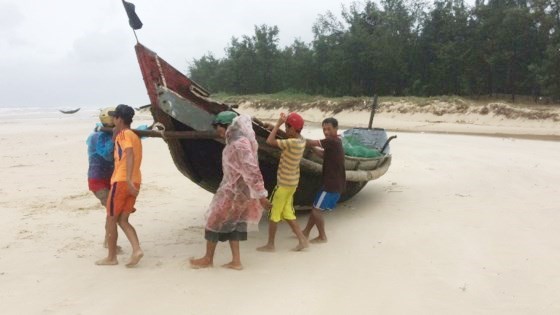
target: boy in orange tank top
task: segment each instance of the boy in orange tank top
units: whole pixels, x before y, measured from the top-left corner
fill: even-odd
[[[111,180],[111,188],[107,202],[107,212],[106,231],[108,242],[108,256],[96,262],[97,265],[114,265],[118,264],[117,255],[117,247],[116,245],[118,233],[117,225],[120,226],[131,244],[133,251],[129,261],[125,266],[130,267],[136,266],[144,254],[140,247],[138,237],[135,228],[129,223],[128,219],[131,213],[135,212],[134,205],[140,188],[141,180],[140,168],[142,157],[142,145],[140,139],[130,128],[134,114],[134,110],[129,106],[121,104],[117,106],[115,110],[108,113],[113,117],[115,128],[113,137],[115,142],[114,151],[114,157],[115,165]]]

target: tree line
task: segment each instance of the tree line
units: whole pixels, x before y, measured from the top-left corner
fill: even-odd
[[[231,39],[225,50],[225,57],[218,59],[211,54],[195,59],[189,67],[191,77],[212,91],[239,94],[273,93],[283,91],[331,96],[363,96],[377,94],[381,95],[408,96],[460,95],[474,97],[507,93],[514,100],[517,95],[531,95],[538,99],[560,100],[560,0],[477,0],[471,7],[462,0],[437,0],[432,4],[411,0],[381,0],[379,4],[372,1],[356,2],[342,9],[340,19],[330,12],[319,15],[312,29],[314,38],[310,44],[296,39],[289,47],[279,47],[279,30],[277,26],[255,26],[254,34]]]

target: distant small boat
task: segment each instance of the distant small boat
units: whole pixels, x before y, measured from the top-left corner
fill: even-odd
[[[67,110],[59,110],[61,113],[66,114],[72,114],[77,112],[81,109],[79,108],[75,109]]]
[[[151,104],[146,104],[148,105],[138,106],[140,107],[135,107],[136,110],[139,111],[146,109],[151,107]]]

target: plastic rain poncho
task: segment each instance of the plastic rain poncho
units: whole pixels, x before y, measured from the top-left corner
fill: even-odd
[[[235,119],[226,131],[226,145],[222,153],[222,160],[223,178],[217,191],[212,200],[206,215],[206,230],[220,233],[245,232],[249,229],[256,229],[257,225],[261,218],[263,210],[258,199],[268,196],[259,167],[257,155],[258,146],[252,126],[251,118],[246,115],[241,115]]]

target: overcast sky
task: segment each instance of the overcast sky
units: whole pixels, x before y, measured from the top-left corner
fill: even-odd
[[[62,108],[89,106],[103,107],[123,103],[138,106],[149,102],[134,52],[135,40],[120,0],[0,0],[0,107],[27,106],[53,106]],[[354,1],[345,0],[131,0],[136,6],[136,11],[145,26],[137,32],[140,41],[182,72],[186,72],[189,61],[211,51],[216,57],[222,57],[224,49],[233,37],[253,34],[255,25],[279,26],[280,47],[290,44],[297,38],[309,43],[312,39],[311,27],[319,15],[331,11],[339,17],[343,3],[347,6]]]

